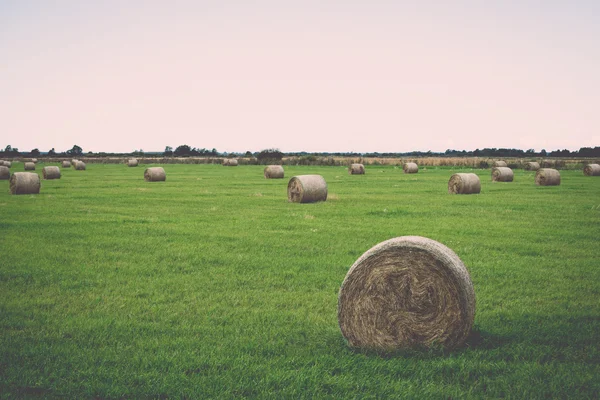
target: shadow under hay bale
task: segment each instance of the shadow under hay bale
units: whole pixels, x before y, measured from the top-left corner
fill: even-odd
[[[476,194],[480,193],[481,188],[480,179],[476,174],[472,173],[457,173],[452,175],[448,183],[448,193],[453,194]]]
[[[280,179],[284,178],[284,168],[280,165],[270,165],[264,168],[264,177],[267,179]]]
[[[364,174],[365,174],[365,169],[363,164],[355,163],[353,164],[351,164],[348,169],[349,174],[353,175]]]
[[[61,177],[61,172],[59,168],[60,167],[54,166],[47,166],[42,169],[43,177],[43,178],[47,180],[56,179],[60,179]]]
[[[403,165],[403,172],[406,174],[411,174],[418,173],[418,171],[419,169],[417,164],[412,162],[408,162]]]
[[[0,180],[9,180],[10,178],[10,171],[8,167],[3,165],[1,166],[0,167]]]
[[[10,182],[10,193],[15,195],[26,194],[38,194],[40,191],[41,184],[39,176],[35,173],[27,172],[17,172],[11,175]]]
[[[497,182],[512,182],[514,178],[514,174],[511,168],[505,167],[493,167],[492,170],[491,174],[492,178],[492,181]]]
[[[166,175],[165,170],[161,167],[150,167],[152,168],[147,168],[144,173],[144,177],[145,181],[152,182],[162,181],[166,181]]]
[[[74,166],[75,170],[86,170],[86,164],[82,161],[76,161],[75,165]]]
[[[600,176],[600,164],[588,164],[583,168],[584,175],[589,176]]]
[[[35,170],[35,164],[32,162],[25,162],[24,165],[24,170],[27,171],[31,171]]]
[[[507,163],[505,161],[499,160],[497,161],[495,161],[493,165],[495,167],[507,167]]]
[[[526,162],[524,165],[524,170],[531,171],[537,171],[540,167],[539,163],[535,162]]]
[[[291,178],[288,184],[288,201],[298,203],[309,203],[322,201],[326,201],[327,197],[327,185],[325,179],[320,175],[300,175]]]
[[[128,167],[137,167],[138,165],[138,160],[136,159],[129,159],[127,163]]]
[[[452,250],[440,243],[427,238],[415,236],[405,236],[383,241],[366,252],[352,265],[345,278],[338,294],[338,322],[342,333],[350,346],[355,348],[387,351],[438,346],[450,349],[461,346],[472,330],[475,313],[475,293],[468,271],[460,259]]]
[[[555,186],[560,185],[561,180],[559,171],[555,169],[547,168],[541,168],[536,172],[535,179],[535,184],[541,186]]]

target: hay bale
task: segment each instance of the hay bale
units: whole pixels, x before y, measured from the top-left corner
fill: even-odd
[[[35,164],[38,163],[38,159],[34,158],[33,157],[30,161]]]
[[[491,174],[492,178],[492,181],[497,182],[512,182],[514,178],[514,174],[511,168],[507,167],[493,167],[492,170]]]
[[[75,166],[75,164],[80,160],[74,159],[71,160],[71,165],[74,166]]]
[[[524,166],[524,169],[530,171],[537,171],[540,167],[539,163],[535,162],[526,162]]]
[[[128,160],[127,165],[130,167],[137,167],[138,165],[138,160],[134,158]]]
[[[437,241],[417,236],[405,236],[391,239],[378,244],[366,252],[352,265],[343,282],[338,295],[338,322],[342,333],[351,347],[385,351],[436,346],[440,345],[448,349],[460,346],[471,332],[475,314],[475,293],[468,271],[458,256],[450,249]]]
[[[75,166],[74,164],[75,170],[86,170],[86,164],[82,161],[76,161]]]
[[[166,175],[165,170],[161,167],[151,167],[146,169],[144,173],[144,177],[145,181],[151,182],[162,181],[166,181]]]
[[[11,175],[10,182],[10,193],[15,195],[24,194],[39,194],[41,185],[39,176],[35,173],[27,172],[17,172]]]
[[[236,159],[225,159],[224,158],[222,166],[238,166],[238,160]]]
[[[327,197],[327,185],[325,179],[320,175],[300,175],[291,178],[288,184],[288,198],[289,202],[304,203],[309,203],[321,201],[326,201]]]
[[[54,166],[47,166],[42,169],[43,174],[43,178],[46,180],[55,179],[60,179],[61,177],[61,172],[59,168],[60,167]]]
[[[542,160],[540,165],[541,165],[542,168],[553,168],[555,165],[555,161],[553,160]]]
[[[476,174],[472,173],[457,173],[452,175],[448,183],[448,192],[451,194],[476,194],[480,193],[481,187],[479,178]]]
[[[560,185],[560,174],[558,170],[549,168],[541,168],[536,172],[535,181],[536,185],[545,186],[549,186]]]
[[[494,162],[493,167],[507,167],[507,163],[506,162],[501,160],[498,160]]]
[[[64,168],[68,168],[72,165],[71,164],[70,162],[65,160],[66,161],[62,161],[62,167]]]
[[[9,180],[10,178],[10,172],[9,168],[3,165],[1,165],[0,168],[0,180]]]
[[[403,165],[403,170],[405,174],[409,174],[418,173],[418,166],[416,163],[410,162],[408,162]]]
[[[282,166],[280,165],[270,165],[264,168],[264,177],[267,179],[280,179],[284,178],[284,170]]]
[[[30,171],[35,170],[35,164],[32,162],[25,162],[24,165],[24,170],[26,171]]]
[[[12,166],[12,162],[8,161],[3,161],[1,165],[8,167],[6,168],[11,168]]]
[[[353,175],[356,174],[365,174],[365,169],[363,164],[357,163],[353,163],[355,164],[351,164],[348,169],[349,174]]]
[[[223,159],[222,164],[224,166],[228,166],[229,164],[229,159]]]
[[[589,176],[600,176],[600,164],[588,164],[583,168],[584,175]]]

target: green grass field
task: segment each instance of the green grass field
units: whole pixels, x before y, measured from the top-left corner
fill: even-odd
[[[64,170],[61,180],[43,181],[41,195],[9,195],[7,181],[0,181],[0,398],[318,398],[599,398],[600,389],[600,178],[582,176],[582,171],[561,171],[562,183],[557,187],[535,187],[534,173],[516,170],[513,183],[491,183],[490,170],[475,170],[482,182],[481,195],[447,195],[447,181],[456,168],[422,168],[417,175],[405,175],[400,168],[368,166],[364,176],[350,176],[343,167],[285,167],[285,180],[265,180],[262,166],[166,165],[167,182],[144,182],[144,166],[87,164],[87,171]],[[389,354],[361,353],[348,348],[339,330],[336,313],[338,291],[348,269],[362,253],[383,240],[402,235],[421,235],[437,240],[454,250],[470,270],[477,298],[475,328],[465,347],[450,352],[420,351]],[[328,183],[329,201],[315,204],[287,203],[287,181],[296,174],[322,174]],[[14,163],[11,172],[23,171],[22,164]]]

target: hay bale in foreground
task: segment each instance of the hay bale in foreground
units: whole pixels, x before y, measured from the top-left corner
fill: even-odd
[[[535,181],[536,185],[545,186],[549,186],[560,185],[560,174],[558,170],[549,168],[541,168],[536,172]]]
[[[450,249],[437,241],[417,236],[405,236],[391,239],[378,244],[366,252],[352,265],[343,282],[338,295],[338,322],[342,333],[351,347],[385,351],[426,347],[440,345],[446,348],[453,348],[461,345],[471,332],[475,314],[475,293],[468,271],[458,256]]]
[[[63,162],[62,160],[62,167],[65,168],[69,168],[71,165],[72,164],[68,161],[64,160]]]
[[[134,159],[129,159],[127,163],[128,167],[137,167],[138,165],[138,160],[133,158]]]
[[[492,181],[497,182],[512,182],[514,178],[514,174],[511,168],[507,167],[494,167],[493,166],[491,175],[492,177]]]
[[[144,173],[144,177],[145,181],[151,182],[162,181],[166,181],[166,175],[165,170],[161,167],[150,167],[152,168],[147,168]]]
[[[35,164],[32,162],[25,162],[24,165],[24,170],[26,171],[30,171],[35,170]]]
[[[479,178],[476,174],[472,173],[457,173],[452,175],[448,183],[448,192],[451,194],[476,194],[480,193],[481,187]]]
[[[75,170],[86,170],[86,164],[82,161],[76,161],[75,166],[74,164]]]
[[[493,167],[507,167],[507,163],[505,161],[499,160],[494,162]]]
[[[267,179],[280,179],[284,178],[284,170],[282,166],[280,165],[270,165],[264,168],[264,177]]]
[[[327,185],[325,179],[320,175],[300,175],[291,178],[288,184],[288,198],[289,202],[304,203],[309,203],[321,201],[326,201],[327,197]]]
[[[524,169],[530,171],[537,171],[540,167],[539,163],[537,162],[526,162],[524,166]]]
[[[6,180],[10,179],[10,172],[9,168],[3,165],[1,165],[0,168],[0,180]]]
[[[47,166],[42,169],[43,174],[43,178],[46,180],[55,179],[60,179],[61,177],[61,172],[59,168],[60,167],[54,166]]]
[[[583,168],[584,175],[589,176],[600,176],[600,164],[588,164]]]
[[[35,173],[27,172],[17,172],[13,173],[10,179],[10,193],[15,195],[24,194],[39,194],[41,185],[39,176]]]
[[[409,174],[418,173],[418,166],[416,163],[410,162],[408,162],[403,165],[403,171],[405,174]]]
[[[354,163],[350,165],[348,169],[349,174],[353,175],[356,174],[365,174],[365,169],[363,164],[358,163]]]

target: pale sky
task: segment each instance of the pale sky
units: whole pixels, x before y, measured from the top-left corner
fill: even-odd
[[[0,147],[65,151],[77,144],[85,151],[158,151],[184,144],[194,147],[243,152],[275,147],[285,152],[304,151],[387,152],[465,150],[488,147],[550,150],[600,146],[600,1],[567,0],[543,1],[480,0],[364,1],[271,0],[159,1],[0,0]]]

